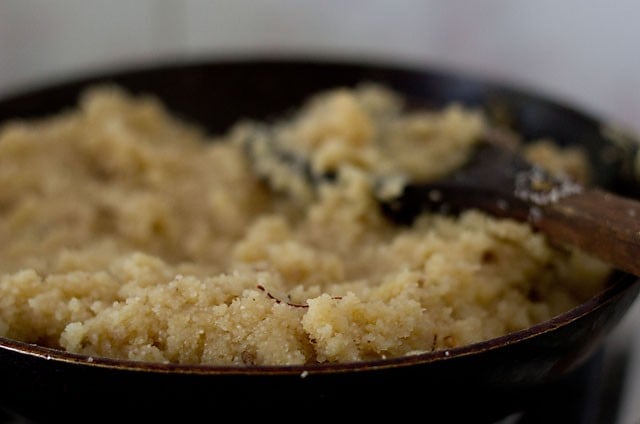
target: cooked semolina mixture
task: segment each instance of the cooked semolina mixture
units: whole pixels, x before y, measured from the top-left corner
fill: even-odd
[[[441,110],[409,111],[398,95],[383,87],[365,84],[354,88],[337,88],[314,96],[288,119],[270,123],[240,122],[225,134],[214,137],[175,118],[153,97],[134,97],[115,87],[97,87],[84,94],[77,108],[47,119],[7,122],[0,129],[0,336],[88,355],[144,361],[201,364],[300,364],[370,360],[456,347],[500,336],[532,325],[570,309],[601,289],[609,267],[576,250],[553,247],[526,225],[471,210],[457,217],[426,213],[410,226],[395,226],[383,217],[372,195],[371,174],[406,178],[435,179],[463,163],[471,146],[487,128],[481,113],[454,104]],[[271,186],[262,179],[269,162],[247,156],[242,140],[257,124],[266,127],[285,147],[311,157],[314,169],[335,173],[335,181],[309,189],[281,191],[296,178],[284,175]],[[580,152],[560,148],[547,141],[529,147],[530,158],[552,164],[555,172],[568,172],[583,179],[589,174]]]

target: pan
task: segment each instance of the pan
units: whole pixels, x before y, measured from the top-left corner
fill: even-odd
[[[188,420],[202,417],[211,421],[222,417],[300,421],[316,418],[418,417],[428,422],[493,422],[545,401],[540,394],[584,365],[595,354],[638,296],[640,285],[636,277],[617,270],[603,291],[565,314],[521,331],[473,345],[398,358],[346,364],[325,364],[298,366],[202,366],[135,362],[77,355],[0,337],[0,407],[32,422],[65,421],[100,422],[128,421],[133,419]],[[364,80],[383,83],[420,105],[441,106],[453,101],[483,108],[489,117],[516,130],[527,139],[550,137],[563,145],[578,144],[587,151],[594,170],[595,184],[627,196],[636,196],[638,188],[630,172],[630,146],[608,137],[601,122],[587,113],[553,99],[468,74],[436,68],[323,58],[225,58],[215,57],[176,63],[160,63],[142,68],[125,68],[32,88],[0,99],[0,123],[9,119],[46,116],[74,106],[81,91],[94,84],[108,82],[119,84],[133,93],[154,93],[178,116],[220,134],[240,118],[268,119],[286,112],[313,93],[337,86],[352,86]]]

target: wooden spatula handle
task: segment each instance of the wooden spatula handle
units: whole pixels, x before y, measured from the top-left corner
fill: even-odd
[[[575,246],[603,260],[624,271],[640,276],[640,202],[596,189],[586,189],[581,192],[542,206],[529,217],[532,225],[545,233],[550,240]]]

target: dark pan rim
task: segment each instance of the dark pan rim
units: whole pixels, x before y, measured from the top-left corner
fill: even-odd
[[[553,318],[524,329],[484,341],[449,349],[377,360],[346,363],[329,363],[294,365],[263,365],[257,366],[235,365],[203,365],[147,362],[83,355],[0,337],[0,349],[42,360],[81,366],[96,367],[114,370],[163,374],[229,375],[263,376],[268,375],[332,374],[337,373],[362,372],[419,365],[450,360],[495,350],[565,327],[623,296],[640,284],[640,278],[616,271],[616,275],[604,290],[573,308]],[[537,101],[595,123],[600,122],[590,113],[547,95],[537,95],[515,84],[498,82],[475,73],[423,64],[384,60],[370,56],[358,58],[332,55],[311,56],[295,53],[260,55],[248,53],[239,55],[218,55],[210,57],[188,57],[177,60],[159,60],[143,66],[120,66],[113,69],[93,73],[89,72],[71,78],[40,82],[1,96],[0,103],[10,102],[51,90],[85,86],[97,82],[161,71],[166,71],[194,66],[254,64],[279,65],[310,65],[369,68],[392,72],[406,72],[419,75],[426,73],[446,78],[477,83],[489,90],[518,96]]]
[[[446,66],[428,62],[412,60],[400,57],[392,58],[371,53],[347,53],[314,51],[313,53],[294,49],[267,52],[261,51],[226,52],[173,55],[169,57],[161,57],[140,61],[130,60],[97,66],[88,66],[79,71],[56,74],[52,77],[35,79],[27,84],[19,83],[0,94],[0,102],[11,101],[17,98],[43,91],[71,86],[82,85],[99,80],[116,79],[126,76],[200,66],[227,66],[256,64],[273,65],[310,65],[364,68],[398,72],[425,73],[480,83],[486,87],[517,92],[532,98],[537,98],[555,106],[572,107],[563,100],[555,99],[548,93],[538,96],[521,84],[514,81],[506,81],[495,79],[479,70],[471,71],[452,65]]]
[[[613,124],[607,119],[600,119],[598,113],[548,91],[513,80],[507,80],[484,73],[480,70],[470,70],[452,65],[437,64],[400,58],[390,58],[373,54],[344,54],[332,52],[311,53],[294,50],[265,52],[246,51],[242,53],[221,52],[214,54],[196,54],[146,60],[142,62],[132,61],[85,69],[76,73],[55,76],[50,79],[37,80],[27,86],[21,84],[0,94],[0,103],[11,102],[47,91],[85,86],[98,82],[106,82],[119,79],[188,68],[213,66],[218,67],[244,65],[289,66],[310,66],[346,68],[381,71],[385,73],[405,73],[415,75],[427,74],[447,80],[476,84],[486,90],[542,103],[567,114],[579,116],[583,119],[599,125],[600,127]]]

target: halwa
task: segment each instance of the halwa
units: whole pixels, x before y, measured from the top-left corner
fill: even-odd
[[[153,96],[134,96],[115,86],[99,86],[85,92],[76,108],[45,119],[6,122],[0,132],[0,336],[93,356],[157,362],[234,365],[335,363],[387,358],[460,346],[504,335],[549,319],[581,303],[602,288],[610,267],[582,252],[566,247],[553,246],[524,223],[492,217],[473,209],[454,217],[425,212],[411,226],[398,226],[384,218],[372,193],[371,173],[408,180],[437,178],[461,165],[487,124],[481,113],[455,104],[439,110],[409,111],[400,96],[384,87],[365,84],[353,88],[339,87],[314,96],[287,119],[266,124],[243,120],[223,134],[212,135],[175,117]],[[255,125],[266,126],[287,147],[311,157],[314,168],[335,174],[335,180],[285,192],[265,182],[263,172],[268,163],[247,155],[242,140]],[[584,178],[589,174],[584,158],[544,142],[535,144],[528,154],[553,164],[555,172],[571,172]],[[295,183],[295,175],[283,175],[279,181],[281,188]]]

